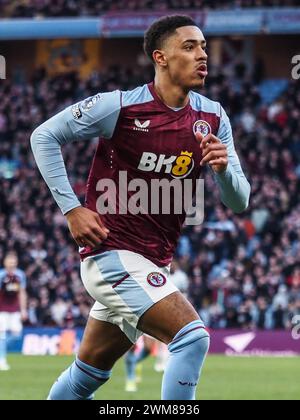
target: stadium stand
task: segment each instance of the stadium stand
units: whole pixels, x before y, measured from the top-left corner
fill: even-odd
[[[220,203],[219,194],[208,170],[206,174],[206,217],[203,226],[186,228],[179,244],[176,256],[181,269],[190,276],[190,298],[208,326],[215,328],[233,327],[271,329],[288,328],[293,315],[300,314],[300,154],[300,82],[289,82],[270,103],[262,100],[260,87],[265,85],[263,75],[256,72],[252,75],[238,66],[225,76],[217,69],[202,94],[222,103],[229,114],[234,128],[235,141],[245,169],[252,185],[251,206],[244,215],[234,215]],[[0,262],[8,250],[16,250],[20,259],[20,266],[25,269],[28,279],[29,307],[29,324],[33,326],[52,326],[71,327],[84,325],[91,302],[82,286],[79,274],[79,259],[76,247],[69,234],[65,219],[56,206],[37,170],[31,152],[29,138],[34,128],[52,115],[70,104],[97,92],[110,91],[117,88],[127,90],[152,80],[152,70],[125,69],[115,66],[103,72],[93,74],[86,82],[80,81],[76,72],[50,78],[42,68],[36,71],[31,80],[3,80],[0,85],[0,210]],[[96,141],[77,143],[75,154],[73,145],[64,147],[63,151],[70,179],[79,198],[83,201],[89,166],[96,146]]]
[[[44,17],[89,16],[96,16],[109,11],[125,11],[158,10],[160,11],[198,9],[198,10],[221,9],[267,7],[292,7],[300,5],[300,0],[218,0],[213,2],[206,0],[143,0],[118,0],[114,1],[110,0],[103,0],[99,1],[89,0],[26,0],[20,1],[0,0],[0,17]]]

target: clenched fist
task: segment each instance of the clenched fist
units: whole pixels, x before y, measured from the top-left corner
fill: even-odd
[[[86,208],[82,207],[79,207],[72,210],[66,214],[69,229],[73,237],[76,242],[80,247],[84,247],[88,246],[92,248],[97,248],[103,241],[107,239],[109,233],[110,233],[108,229],[104,226],[98,213],[96,213]]]
[[[200,133],[196,133],[196,140],[198,141],[203,152],[203,158],[201,162],[201,166],[205,166],[207,163],[211,166],[214,172],[219,174],[225,172],[227,168],[228,164],[228,154],[227,147],[215,136],[212,133],[205,137]]]

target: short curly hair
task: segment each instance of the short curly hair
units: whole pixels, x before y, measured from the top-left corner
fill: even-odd
[[[182,15],[174,15],[172,16],[167,16],[155,21],[148,29],[145,34],[144,39],[144,49],[145,53],[150,59],[154,64],[153,53],[156,49],[161,49],[164,42],[168,38],[175,33],[176,29],[181,27],[188,26],[198,26],[194,20],[188,16]]]

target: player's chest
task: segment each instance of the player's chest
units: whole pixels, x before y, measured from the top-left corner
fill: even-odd
[[[118,128],[118,132],[117,141],[113,142],[122,161],[141,172],[147,173],[151,172],[162,176],[168,174],[174,177],[186,177],[196,168],[198,168],[202,159],[202,152],[196,139],[195,133],[201,129],[204,135],[216,131],[211,121],[201,120],[201,115],[192,112],[177,116],[174,112],[174,116],[158,113],[157,115],[131,114],[124,116]]]

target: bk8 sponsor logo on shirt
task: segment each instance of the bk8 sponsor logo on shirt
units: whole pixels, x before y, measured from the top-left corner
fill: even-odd
[[[193,157],[193,153],[189,153],[188,151],[182,151],[180,156],[176,156],[166,157],[166,155],[156,155],[155,153],[145,152],[143,154],[139,164],[138,169],[145,172],[153,172],[158,173],[162,172],[166,174],[170,174],[174,178],[181,179],[185,178],[194,170],[195,164]]]

